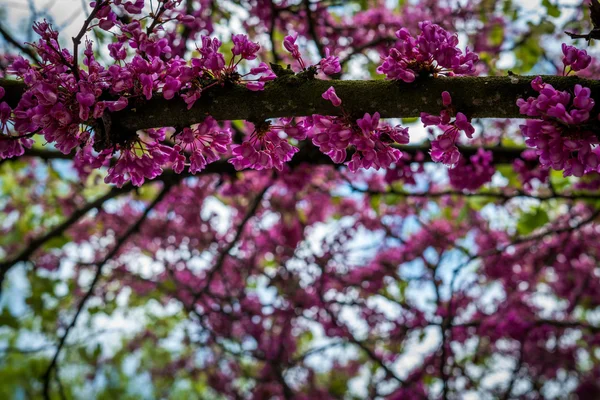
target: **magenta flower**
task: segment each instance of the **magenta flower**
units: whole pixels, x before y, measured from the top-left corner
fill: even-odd
[[[189,171],[193,174],[201,171],[209,164],[219,160],[221,155],[227,152],[232,139],[230,129],[221,129],[215,120],[211,117],[207,117],[203,122],[192,128],[184,128],[183,131],[175,136],[175,141],[176,145],[173,153],[177,153],[179,155],[171,154],[170,161],[174,163],[174,170],[183,170],[185,159],[184,151],[191,153]]]
[[[247,88],[252,91],[260,91],[264,90],[264,82],[254,82],[250,81],[252,82],[247,82],[246,85]]]
[[[452,101],[450,93],[446,91],[442,92],[442,100],[443,104],[445,107],[449,107],[451,105]]]
[[[455,144],[459,137],[459,132],[463,130],[468,138],[472,138],[475,130],[468,118],[462,112],[457,112],[454,121],[451,121],[451,114],[455,112],[452,103],[452,99],[449,92],[445,91],[442,94],[442,103],[444,107],[439,116],[436,116],[425,113],[421,113],[420,117],[424,126],[437,126],[445,132],[442,135],[432,142],[432,148],[430,152],[433,160],[437,162],[442,162],[447,165],[452,167],[456,165],[460,158],[460,154]]]
[[[144,7],[144,0],[136,0],[133,2],[128,1],[127,3],[124,3],[124,9],[131,14],[140,14],[142,11]]]
[[[455,120],[454,125],[460,130],[464,131],[468,138],[472,138],[472,136],[475,131],[474,127],[472,125],[464,114],[460,112],[457,112]]]
[[[294,34],[285,36],[283,43],[284,47],[287,51],[291,53],[292,57],[296,59],[300,59],[301,57],[299,50],[298,45],[295,43],[298,37],[298,33],[292,33]]]
[[[8,139],[4,137],[0,136],[0,159],[4,159],[22,156],[25,152],[25,148],[31,148],[34,142],[35,141],[29,138],[12,139]]]
[[[377,69],[378,73],[385,74],[387,79],[398,79],[408,83],[413,82],[419,74],[433,74],[434,76],[439,74],[456,75],[469,74],[474,72],[474,65],[479,58],[467,48],[464,54],[457,46],[458,42],[457,36],[451,34],[439,26],[427,21],[418,23],[421,32],[415,39],[405,27],[397,31],[396,35],[399,40],[394,48],[390,49],[388,56],[384,58],[383,62]]]
[[[270,69],[268,65],[266,63],[262,62],[261,62],[258,67],[253,68],[250,70],[250,74],[255,75],[259,75],[267,72],[271,70]]]
[[[118,42],[116,43],[110,43],[108,46],[110,56],[117,61],[119,60],[123,60],[126,58],[127,54],[125,48],[123,48],[123,43]]]
[[[323,99],[331,101],[331,102],[335,107],[339,107],[340,106],[342,102],[340,98],[337,95],[333,86],[332,86],[323,93],[322,96]]]
[[[326,75],[333,75],[338,73],[341,71],[341,67],[338,56],[331,56],[329,48],[325,48],[325,57],[319,63],[322,70]]]
[[[251,60],[256,59],[256,53],[260,50],[260,45],[257,43],[251,42],[246,35],[241,34],[237,34],[232,36],[232,40],[234,44],[232,51],[233,56],[239,55],[242,59]]]
[[[76,99],[78,103],[79,107],[79,118],[84,121],[88,119],[89,117],[90,108],[95,104],[96,100],[96,96],[87,86],[81,85],[81,89],[76,95]]]
[[[274,168],[281,171],[284,163],[289,161],[298,150],[298,148],[290,144],[286,139],[282,139],[278,134],[274,126],[267,124],[258,127],[251,135],[250,140],[243,142],[242,145],[232,145],[233,158],[228,161],[238,170],[249,168],[260,170]],[[277,127],[278,130],[285,127]]]
[[[154,179],[162,173],[162,166],[172,159],[171,153],[174,152],[172,148],[161,144],[156,141],[148,143],[138,139],[134,142],[119,146],[120,155],[114,165],[109,168],[108,173],[104,180],[105,182],[114,184],[118,187],[122,187],[128,180],[135,186],[140,186],[144,183],[145,179]],[[143,146],[141,155],[136,152],[135,146]]]
[[[351,171],[355,172],[362,168],[366,169],[371,168],[379,169],[388,167],[399,160],[402,156],[401,152],[390,145],[394,143],[405,144],[409,142],[408,129],[399,127],[379,126],[380,114],[376,112],[372,116],[367,113],[353,125],[346,116],[342,117],[328,117],[317,115],[313,115],[314,127],[311,140],[323,153],[328,155],[335,163],[341,163],[345,161],[347,156],[347,149],[351,144],[356,149],[347,165]]]
[[[460,159],[460,153],[458,149],[455,145],[457,131],[455,130],[443,134],[431,143],[431,147],[430,154],[433,161],[442,163],[451,167],[455,166]]]
[[[364,114],[363,118],[357,120],[357,124],[365,134],[367,134],[376,129],[379,123],[380,115],[377,111],[372,117],[367,113]]]
[[[468,162],[463,158],[459,161],[455,168],[449,169],[448,172],[450,183],[454,188],[475,191],[485,184],[491,181],[492,177],[495,173],[495,169],[492,162],[493,158],[492,152],[479,148],[477,153],[471,156]]]
[[[33,87],[33,92],[36,97],[39,104],[43,106],[51,106],[55,104],[58,100],[58,95],[57,90],[54,86],[49,84],[50,83],[42,82]]]
[[[152,95],[154,84],[153,80],[151,76],[146,74],[140,74],[140,82],[142,86],[142,90],[146,100],[150,100],[152,97]]]
[[[165,77],[165,84],[163,87],[162,94],[163,92],[163,97],[168,100],[172,99],[182,86],[180,81],[177,79],[170,76]]]
[[[207,36],[202,36],[202,48],[199,49],[199,51],[202,56],[202,66],[216,73],[220,71],[225,67],[225,63],[224,56],[220,53],[218,51],[222,43],[216,38],[211,39]]]
[[[598,171],[598,156],[596,152],[598,144],[598,139],[594,133],[587,128],[578,128],[578,125],[586,124],[590,118],[590,114],[596,102],[591,98],[591,90],[578,84],[574,86],[573,97],[569,92],[555,90],[552,85],[544,83],[540,77],[536,77],[531,84],[532,88],[539,93],[538,97],[531,97],[526,100],[518,99],[517,104],[522,114],[537,118],[528,120],[519,128],[526,139],[525,143],[536,151],[542,166],[564,171],[563,176],[581,176],[588,173]],[[570,57],[578,57],[576,51],[563,46],[563,53]]]
[[[569,66],[571,71],[579,71],[584,69],[588,67],[592,60],[585,50],[580,50],[572,46],[567,45],[563,42],[562,47],[563,56],[562,61],[564,65],[564,70]]]
[[[114,101],[105,101],[104,103],[109,110],[109,111],[114,112],[122,110],[127,107],[128,103],[128,102],[127,98],[121,96],[118,100]]]

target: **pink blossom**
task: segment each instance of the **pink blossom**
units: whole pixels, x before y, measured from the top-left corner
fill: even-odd
[[[338,56],[331,56],[329,48],[325,48],[325,57],[318,63],[321,67],[323,72],[327,75],[333,75],[341,72],[341,68]]]
[[[323,93],[322,96],[323,99],[331,101],[331,102],[335,107],[339,107],[340,106],[342,102],[340,98],[337,95],[333,86],[332,86]]]

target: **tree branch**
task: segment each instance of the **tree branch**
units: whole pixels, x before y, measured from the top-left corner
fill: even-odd
[[[313,40],[317,48],[320,58],[324,58],[325,54],[323,46],[316,31],[315,23],[313,17],[312,13],[310,0],[303,0],[303,4],[306,12],[306,16],[309,33]]]
[[[36,64],[40,63],[39,59],[36,53],[32,49],[31,47],[22,44],[12,37],[9,32],[4,29],[0,22],[0,35],[10,44],[21,51],[23,53],[30,57]]]
[[[218,272],[222,269],[225,260],[231,250],[233,249],[240,239],[243,233],[245,227],[249,221],[256,213],[266,193],[271,186],[271,184],[267,184],[255,197],[249,206],[247,211],[238,226],[234,237],[232,241],[228,243],[226,247],[220,252],[214,265],[208,272],[205,280],[205,284],[195,293],[191,306],[193,307],[203,295],[210,290],[210,286],[217,272]]]
[[[303,163],[310,163],[314,165],[334,165],[333,161],[327,156],[320,152],[316,147],[309,143],[306,143],[288,164],[293,167],[297,166]],[[493,153],[493,164],[508,164],[521,157],[522,152],[527,149],[522,147],[484,146],[480,148]],[[35,149],[25,149],[25,154],[21,157],[36,157],[48,161],[56,159],[65,160],[72,159],[76,153],[66,154],[57,151],[33,148]],[[420,161],[414,159],[409,162],[413,163],[432,162],[429,152],[431,146],[427,143],[416,145],[395,145],[394,147],[411,156],[421,153],[424,155],[424,159]],[[235,174],[236,172],[232,165],[225,160],[220,160],[207,165],[207,168],[199,172],[197,175],[211,174],[215,173],[222,174]],[[476,153],[480,147],[458,145],[458,150],[467,158]],[[0,162],[8,162],[21,159],[17,158],[6,159]],[[348,149],[348,161],[353,153],[352,149]],[[534,160],[533,164],[538,164]]]
[[[403,82],[383,80],[357,81],[353,80],[308,80],[297,76],[280,78],[267,84],[264,91],[253,92],[241,86],[211,88],[205,92],[189,111],[181,97],[166,101],[159,94],[148,102],[112,114],[113,128],[125,132],[167,126],[188,126],[200,122],[209,115],[218,120],[256,120],[281,117],[320,115],[341,115],[341,110],[322,98],[321,94],[332,85],[343,102],[344,109],[351,115],[359,117],[366,113],[379,112],[382,118],[402,118],[417,117],[423,112],[436,114],[442,110],[441,92],[448,91],[452,95],[454,108],[473,118],[524,118],[516,105],[516,99],[537,95],[530,85],[533,76],[513,76],[507,77],[457,77],[423,78],[409,84]],[[600,98],[600,82],[573,76],[543,76],[544,81],[561,90],[572,90],[577,83],[592,89],[592,97]],[[5,100],[12,106],[16,105],[25,88],[24,83],[0,79],[0,86],[4,87],[7,93]]]

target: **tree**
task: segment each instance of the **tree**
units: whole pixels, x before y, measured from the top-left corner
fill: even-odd
[[[0,294],[0,393],[3,398],[250,398],[254,399],[593,398],[600,396],[600,240],[600,187],[597,60],[592,53],[600,3],[568,5],[546,0],[535,10],[513,1],[427,1],[191,0],[98,0],[90,3],[78,33],[69,41],[42,19],[32,25],[36,38],[24,44],[7,24],[0,26],[4,49],[0,56]]]

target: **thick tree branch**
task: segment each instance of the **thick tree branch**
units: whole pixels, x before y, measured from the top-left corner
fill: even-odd
[[[191,110],[187,110],[185,102],[179,98],[167,101],[158,95],[144,104],[136,104],[124,110],[112,114],[113,130],[126,132],[166,126],[185,127],[201,121],[209,115],[218,120],[256,120],[279,117],[308,116],[313,114],[332,115],[341,115],[341,109],[320,97],[332,85],[342,100],[344,109],[352,115],[360,117],[366,112],[370,113],[379,112],[383,118],[402,117],[418,117],[421,112],[438,113],[442,109],[441,93],[448,90],[452,96],[454,108],[473,118],[522,118],[516,103],[517,99],[537,95],[530,85],[533,76],[513,76],[507,77],[483,77],[423,78],[409,84],[403,82],[380,80],[369,81],[304,79],[298,76],[281,78],[267,84],[263,92],[253,92],[240,86],[207,89]],[[578,83],[591,88],[593,97],[600,98],[600,82],[573,76],[543,76],[544,81],[561,90],[571,90]],[[0,80],[0,86],[4,87],[7,93],[5,100],[14,107],[26,87],[20,82]]]
[[[288,164],[293,167],[297,166],[304,163],[310,163],[314,165],[334,165],[333,161],[327,156],[321,153],[315,146],[307,143],[292,159]],[[482,146],[484,150],[492,152],[494,164],[505,164],[510,163],[519,158],[526,148],[516,147],[490,146]],[[73,159],[75,153],[65,154],[57,151],[42,149],[26,149],[23,157],[35,157],[47,161],[56,159],[63,160]],[[411,156],[421,153],[424,155],[423,161],[411,160],[411,162],[432,162],[429,153],[430,147],[428,143],[417,145],[396,145],[394,147]],[[198,175],[211,174],[235,174],[235,170],[233,166],[225,160],[221,160],[207,165],[207,168],[198,173]],[[458,146],[459,151],[467,158],[474,154],[478,151],[479,147],[469,146]],[[13,160],[19,160],[19,158],[4,159],[4,163]],[[351,148],[348,151],[348,159],[353,155]]]

